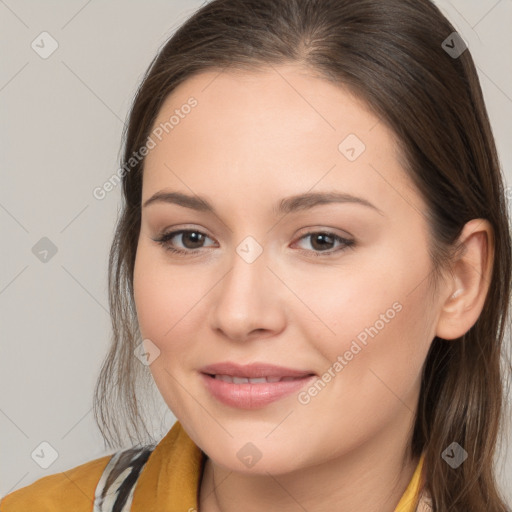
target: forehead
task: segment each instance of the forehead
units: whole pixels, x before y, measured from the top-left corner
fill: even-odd
[[[244,127],[246,134],[249,129],[260,130],[260,135],[268,134],[267,139],[272,139],[277,130],[281,135],[280,141],[298,134],[305,136],[333,134],[348,127],[361,135],[376,125],[379,121],[366,104],[341,85],[335,85],[317,74],[298,65],[287,65],[266,67],[255,70],[207,70],[192,76],[180,84],[164,101],[154,125],[166,122],[175,110],[179,110],[186,104],[190,97],[194,97],[198,103],[191,113],[196,118],[200,117],[205,130],[210,129],[215,132]]]
[[[364,189],[384,201],[396,201],[399,188],[407,195],[415,194],[412,185],[400,164],[396,138],[363,101],[341,86],[336,85],[298,65],[268,67],[256,71],[212,70],[204,71],[182,82],[165,100],[152,127],[152,133],[159,129],[160,139],[145,159],[143,199],[164,186],[177,186],[183,190],[184,184],[193,190],[224,192],[228,194],[238,187],[252,188],[272,195],[277,189],[285,193],[298,193],[317,185],[325,188],[342,186],[346,192]]]

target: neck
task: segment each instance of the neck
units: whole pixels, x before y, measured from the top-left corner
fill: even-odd
[[[251,475],[234,472],[221,467],[208,458],[205,462],[199,497],[199,512],[254,512],[264,510],[271,512],[295,512],[300,509],[318,512],[330,511],[347,512],[356,510],[360,512],[393,512],[408,484],[420,459],[411,457],[403,440],[408,440],[412,423],[407,421],[407,430],[397,436],[396,424],[391,425],[370,441],[341,456],[329,459],[317,465],[303,468],[292,472],[276,474]]]

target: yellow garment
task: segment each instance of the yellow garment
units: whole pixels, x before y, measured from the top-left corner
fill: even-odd
[[[418,502],[423,483],[423,476],[422,472],[424,459],[424,454],[422,454],[414,473],[394,512],[414,512],[417,510]],[[423,509],[421,510],[429,510],[427,508]]]
[[[198,490],[205,456],[189,437],[179,422],[176,422],[167,434],[153,450],[137,481],[131,511],[136,512],[186,512],[198,511]],[[0,502],[0,512],[92,512],[96,487],[103,471],[112,456],[108,455],[63,472],[41,478],[32,484],[8,494]],[[410,482],[394,512],[415,512],[421,486],[422,456]]]
[[[102,472],[111,456],[109,455],[104,457],[91,461],[64,472],[46,476],[29,485],[15,491],[5,496],[0,502],[0,512],[49,512],[66,511],[71,512],[92,511],[96,486]]]

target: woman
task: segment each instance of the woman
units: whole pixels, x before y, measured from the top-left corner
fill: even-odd
[[[499,162],[471,53],[452,26],[429,0],[213,0],[195,13],[168,41],[146,72],[130,113],[121,172],[125,202],[111,251],[109,283],[115,337],[96,390],[98,424],[110,446],[119,446],[122,429],[140,440],[145,428],[140,412],[138,376],[151,377],[178,421],[160,443],[137,446],[40,480],[7,496],[0,505],[2,512],[22,510],[199,510],[203,512],[243,510],[431,511],[507,511],[493,474],[493,457],[503,413],[502,340],[508,317],[511,280],[511,239]]]

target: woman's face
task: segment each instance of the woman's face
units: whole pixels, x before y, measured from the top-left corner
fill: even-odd
[[[166,100],[153,127],[151,150],[145,161],[142,197],[142,215],[134,275],[134,289],[139,326],[152,360],[149,367],[162,396],[193,440],[219,465],[237,471],[277,474],[378,448],[402,449],[411,433],[424,360],[436,330],[439,306],[430,294],[425,205],[400,164],[396,141],[389,129],[354,96],[297,66],[288,65],[257,72],[203,72],[183,82]],[[289,378],[279,382],[260,382],[265,376]],[[167,233],[177,232],[163,245],[155,241]],[[207,368],[224,362],[242,366]],[[260,380],[245,383],[244,375]],[[181,203],[175,193],[189,197]],[[172,253],[170,247],[187,253]]]

